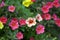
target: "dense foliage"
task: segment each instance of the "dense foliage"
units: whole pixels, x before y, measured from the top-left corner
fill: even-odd
[[[60,2],[59,4],[60,1],[58,0],[29,0],[31,1],[25,0],[0,0],[0,40],[19,40],[17,39],[24,40],[60,40]],[[39,17],[41,19],[38,19]],[[24,22],[27,21],[26,23]],[[34,22],[36,23],[31,23]],[[29,23],[30,21],[30,25]],[[48,3],[49,2],[51,3]],[[11,7],[13,8],[10,8]],[[38,18],[37,17],[38,15]],[[31,19],[33,20],[30,20]],[[19,33],[21,34],[18,34]]]

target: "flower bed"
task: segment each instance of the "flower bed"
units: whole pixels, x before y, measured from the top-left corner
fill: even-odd
[[[59,15],[60,11],[60,0],[0,0],[0,40],[59,40],[60,38],[60,13]]]

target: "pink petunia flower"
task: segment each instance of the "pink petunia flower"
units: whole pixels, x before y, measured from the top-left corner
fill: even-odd
[[[20,19],[19,22],[20,25],[23,26],[21,25],[26,25],[26,20],[24,19]]]
[[[56,14],[52,14],[54,15],[52,16],[53,20],[57,20],[58,18]]]
[[[0,21],[4,24],[6,24],[7,20],[8,19],[4,16],[2,16],[1,18],[0,16]]]
[[[45,29],[44,31],[45,27],[44,26],[40,24],[41,25],[38,25],[36,29],[36,33],[39,34],[44,33]]]
[[[57,9],[60,5],[60,3],[57,1],[53,1],[53,4]]]
[[[48,6],[43,6],[41,9],[42,12],[44,13],[48,13],[49,11],[49,10]]]
[[[53,3],[51,2],[47,2],[46,6],[49,8],[52,8],[53,7]]]
[[[50,20],[51,19],[51,15],[48,13],[45,14],[44,15],[43,13],[42,18],[46,20]]]
[[[12,30],[14,30],[20,27],[19,26],[19,25],[17,21],[10,20],[12,21],[9,23],[9,27],[10,26]]]
[[[20,32],[19,31],[16,35],[17,39],[19,40],[23,39],[23,34]]]
[[[8,9],[10,12],[14,12],[15,10],[15,6],[12,5],[8,7]]]
[[[55,24],[59,27],[60,27],[60,19],[56,19],[58,20],[55,20]]]

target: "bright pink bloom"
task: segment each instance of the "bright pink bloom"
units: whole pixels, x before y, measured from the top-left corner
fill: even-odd
[[[10,26],[12,30],[14,30],[20,27],[19,26],[19,25],[17,21],[12,21],[9,23],[9,27]]]
[[[42,18],[46,20],[50,20],[51,19],[51,15],[48,13],[45,14],[44,15],[43,13]]]
[[[57,20],[58,18],[56,14],[52,14],[54,15],[52,16],[53,20]]]
[[[10,12],[14,12],[15,10],[15,6],[12,6],[12,5],[8,7],[8,9]]]
[[[48,6],[43,6],[41,9],[42,12],[44,13],[48,13],[49,11],[49,10]]]
[[[42,25],[38,25],[36,29],[36,33],[39,34],[44,33],[44,31],[45,27]]]
[[[35,2],[37,0],[32,0],[30,1]]]
[[[1,2],[0,7],[4,7],[5,5],[4,1],[2,1],[2,4]]]
[[[3,16],[1,18],[0,16],[0,21],[4,24],[6,24],[7,20],[7,18]]]
[[[49,8],[52,8],[53,7],[53,3],[51,2],[47,2],[46,6]]]
[[[55,20],[55,24],[59,27],[60,27],[60,19],[56,19],[58,20]]]
[[[20,32],[19,31],[16,35],[17,39],[19,40],[23,39],[23,34]]]
[[[34,40],[34,37],[30,37],[30,40]]]
[[[60,5],[60,3],[57,1],[53,1],[53,4],[57,9]]]
[[[24,19],[20,19],[19,22],[21,26],[24,25],[26,25],[26,20]]]

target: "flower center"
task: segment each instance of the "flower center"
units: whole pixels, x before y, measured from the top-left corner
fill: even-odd
[[[46,8],[42,8],[46,11],[48,9]]]
[[[41,30],[41,28],[38,28],[38,30]]]
[[[15,8],[12,7],[9,9],[13,10]]]
[[[16,24],[17,23],[12,23],[12,26],[15,26]]]
[[[39,16],[36,18],[39,19]]]
[[[29,20],[29,24],[33,23],[34,21],[33,20]]]

